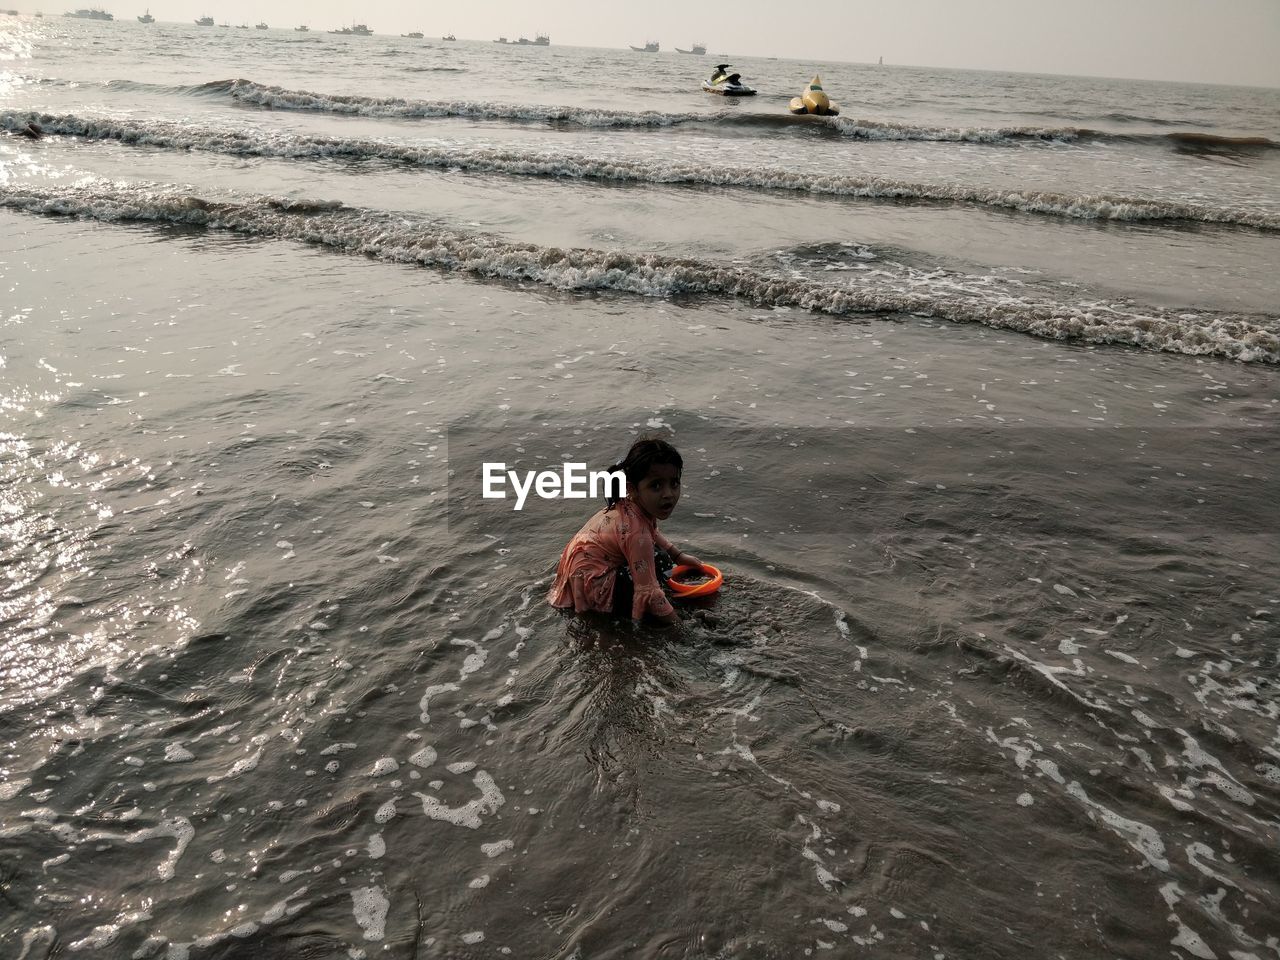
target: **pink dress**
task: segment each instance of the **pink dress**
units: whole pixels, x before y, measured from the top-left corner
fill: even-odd
[[[603,509],[591,517],[565,548],[560,558],[554,583],[548,594],[548,602],[557,608],[610,613],[612,609],[618,568],[629,566],[634,588],[631,617],[640,620],[646,611],[660,617],[670,615],[674,611],[657,580],[654,564],[655,546],[674,553],[671,542],[658,531],[655,521],[631,500],[622,499],[609,510]]]

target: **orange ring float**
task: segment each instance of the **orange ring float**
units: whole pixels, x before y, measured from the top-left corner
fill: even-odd
[[[709,564],[704,564],[700,567],[689,565],[679,565],[675,567],[667,581],[668,587],[680,598],[690,598],[712,594],[719,590],[723,583],[723,575],[719,569]],[[696,584],[689,584],[678,581],[680,576],[696,572],[709,574],[712,579]]]

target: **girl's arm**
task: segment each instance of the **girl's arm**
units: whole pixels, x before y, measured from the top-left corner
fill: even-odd
[[[654,539],[644,527],[636,525],[632,527],[621,543],[631,575],[634,586],[632,618],[639,621],[648,613],[664,623],[671,624],[679,621],[675,611],[658,583],[654,566]]]
[[[701,567],[702,563],[699,559],[691,554],[682,552],[668,539],[660,531],[656,531],[654,538],[657,545],[668,553],[675,564]]]

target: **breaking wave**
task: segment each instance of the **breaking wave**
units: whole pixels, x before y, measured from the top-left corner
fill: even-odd
[[[619,110],[561,105],[525,104],[475,100],[429,100],[320,93],[265,84],[246,79],[229,79],[184,86],[150,84],[131,80],[112,80],[103,85],[109,89],[231,99],[235,102],[274,109],[393,119],[464,119],[605,129],[658,129],[685,126],[730,130],[762,129],[867,141],[917,141],[1005,146],[1030,142],[1053,144],[1139,143],[1182,151],[1209,150],[1221,153],[1248,154],[1280,149],[1280,143],[1265,136],[1227,136],[1189,131],[1120,132],[1094,129],[1087,126],[1017,125],[982,127],[923,125],[861,118],[796,116],[786,113],[756,113],[733,110],[676,112]],[[1080,119],[1120,123],[1143,122],[1157,127],[1195,124],[1118,114]],[[405,72],[466,72],[465,68],[450,66],[406,66]],[[71,81],[54,78],[21,78],[44,84],[79,85]]]
[[[768,307],[792,307],[836,315],[863,314],[924,315],[959,323],[976,323],[1053,339],[1124,345],[1162,351],[1280,364],[1280,322],[1273,318],[1143,309],[1127,304],[1069,304],[1026,298],[983,301],[948,294],[944,288],[920,291],[888,289],[872,280],[843,286],[744,265],[644,253],[583,248],[561,249],[462,232],[428,221],[414,221],[394,213],[261,197],[234,201],[208,200],[169,189],[106,184],[60,188],[0,187],[0,207],[32,213],[120,223],[167,223],[305,243],[394,262],[416,264],[484,279],[534,282],[562,291],[608,291],[654,297],[690,295],[737,298]]]
[[[1004,145],[1027,141],[1046,141],[1068,143],[1091,141],[1145,141],[1176,145],[1191,140],[1242,149],[1280,149],[1280,144],[1265,137],[1233,137],[1188,133],[1113,133],[1081,127],[1042,126],[962,127],[927,126],[841,117],[794,116],[788,113],[763,114],[726,111],[714,114],[699,112],[624,111],[577,107],[501,103],[485,101],[433,101],[398,98],[324,94],[261,84],[250,80],[241,79],[205,84],[204,90],[227,94],[239,102],[281,109],[395,118],[458,118],[566,124],[587,127],[659,128],[690,124],[813,130],[819,132],[833,132],[847,138],[867,140],[910,140]]]
[[[167,149],[196,150],[240,156],[303,160],[346,159],[357,161],[379,160],[421,167],[507,175],[675,185],[691,185],[840,197],[961,204],[1077,219],[1117,221],[1177,221],[1240,226],[1280,231],[1280,213],[1214,206],[1180,200],[1106,195],[1079,195],[948,184],[931,184],[871,176],[818,175],[780,168],[714,165],[665,159],[644,160],[522,150],[405,145],[381,140],[303,136],[245,129],[214,128],[155,121],[140,122],[9,112],[0,113],[0,128],[17,132],[33,120],[47,133]]]

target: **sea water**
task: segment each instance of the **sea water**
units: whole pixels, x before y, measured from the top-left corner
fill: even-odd
[[[0,521],[0,804],[6,956],[787,957],[1276,956],[1280,804],[1276,590],[1280,93],[1264,90],[728,57],[760,96],[728,103],[698,89],[716,57],[12,17],[0,21]],[[481,463],[528,471],[612,464],[638,434],[665,435],[685,454],[684,497],[666,534],[726,572],[726,587],[670,632],[562,618],[543,602],[556,555],[593,507],[533,498],[520,513],[481,497]],[[817,71],[840,117],[790,117],[785,107]]]

